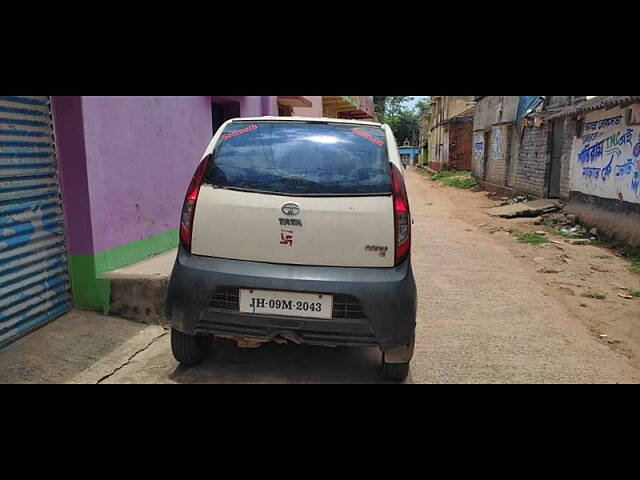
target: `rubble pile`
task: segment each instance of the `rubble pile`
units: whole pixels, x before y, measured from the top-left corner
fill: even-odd
[[[596,240],[598,237],[598,233],[596,228],[592,228],[589,230],[585,227],[577,223],[576,215],[559,212],[543,214],[541,217],[541,223],[559,230],[568,240],[574,240],[569,243],[580,244],[584,244],[589,243],[590,240]]]
[[[501,198],[502,202],[501,202],[500,206],[513,205],[511,204],[521,203],[525,203],[529,201],[529,197],[522,195],[509,199],[505,197]]]

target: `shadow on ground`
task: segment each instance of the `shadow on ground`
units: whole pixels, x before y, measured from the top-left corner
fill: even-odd
[[[340,347],[330,348],[291,344],[283,345],[270,343],[255,349],[242,349],[237,347],[234,341],[215,339],[211,355],[202,363],[193,367],[176,366],[168,376],[168,380],[179,383],[387,383],[381,375],[380,352],[373,348],[351,347]]]

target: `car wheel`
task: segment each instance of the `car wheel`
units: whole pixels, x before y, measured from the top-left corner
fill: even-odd
[[[386,363],[383,357],[382,372],[387,379],[401,381],[405,379],[408,375],[409,371],[410,363]]]
[[[212,335],[193,336],[185,334],[171,327],[171,347],[174,358],[181,364],[187,366],[195,365],[205,359],[211,351],[212,343]]]

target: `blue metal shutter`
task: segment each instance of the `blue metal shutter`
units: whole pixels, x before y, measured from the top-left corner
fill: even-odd
[[[0,96],[0,348],[35,328],[71,309],[65,231],[58,179],[49,102],[47,97]]]

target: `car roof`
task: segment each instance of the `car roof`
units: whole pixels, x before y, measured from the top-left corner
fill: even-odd
[[[232,122],[249,121],[281,121],[285,122],[290,121],[304,122],[333,123],[338,123],[364,125],[382,127],[381,123],[357,120],[332,118],[326,117],[312,117],[290,116],[285,117],[269,116],[264,116],[260,117],[247,117],[235,118],[231,120]]]

